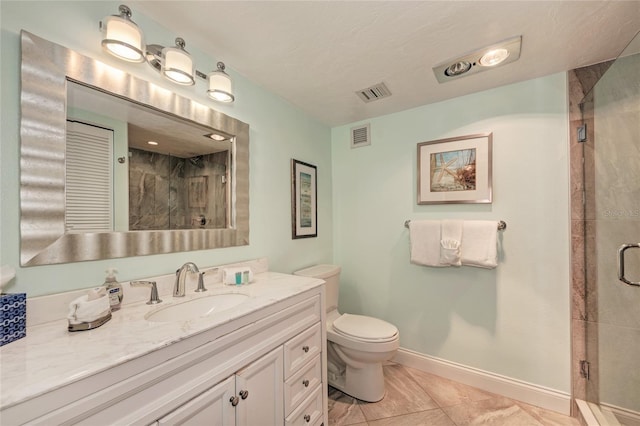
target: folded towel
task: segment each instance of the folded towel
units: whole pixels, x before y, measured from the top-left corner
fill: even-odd
[[[70,324],[79,324],[85,322],[92,322],[106,316],[111,312],[110,307],[109,298],[103,293],[101,296],[93,300],[89,300],[89,295],[82,296],[72,301],[69,306],[69,312],[67,318]]]
[[[439,267],[448,266],[440,263],[440,258],[441,222],[434,220],[412,220],[409,224],[410,250],[411,254],[410,259],[412,263],[427,266]]]
[[[464,221],[461,248],[461,261],[463,265],[486,268],[493,268],[497,267],[497,221]]]
[[[459,220],[443,220],[441,224],[440,259],[440,263],[445,265],[460,266],[461,264],[461,245],[463,230],[463,221]]]
[[[222,283],[229,285],[234,285],[247,284],[253,281],[253,273],[251,268],[247,266],[243,267],[222,268]]]

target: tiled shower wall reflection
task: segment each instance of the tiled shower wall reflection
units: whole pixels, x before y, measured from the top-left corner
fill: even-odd
[[[129,166],[129,230],[191,229],[196,228],[223,228],[227,227],[228,211],[228,187],[226,180],[228,154],[226,151],[189,158],[180,158],[131,148]]]

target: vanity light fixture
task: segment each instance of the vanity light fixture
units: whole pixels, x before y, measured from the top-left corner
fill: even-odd
[[[522,36],[517,36],[475,51],[458,58],[447,61],[433,68],[434,73],[438,82],[443,83],[465,76],[480,72],[516,61],[520,56],[521,44]]]
[[[176,45],[171,47],[154,44],[145,45],[142,31],[131,19],[131,9],[125,5],[119,5],[120,15],[115,15],[105,18],[104,23],[100,21],[100,27],[104,34],[102,44],[107,52],[121,59],[132,62],[141,62],[145,61],[169,80],[177,84],[190,86],[195,84],[195,75],[208,81],[208,88],[207,93],[210,98],[218,102],[231,103],[235,100],[232,89],[232,81],[230,77],[225,71],[225,65],[222,61],[217,63],[217,69],[207,75],[195,69],[191,56],[185,49],[185,40],[179,37],[175,40]]]
[[[142,62],[145,60],[144,53],[145,46],[142,32],[138,26],[131,20],[131,9],[125,5],[120,5],[119,8],[120,15],[114,15],[106,17],[104,22],[100,21],[100,27],[103,33],[102,45],[107,52],[123,60],[131,62]]]
[[[179,37],[175,39],[176,47],[164,47],[162,50],[161,73],[167,78],[175,83],[183,85],[195,85],[193,62],[190,55],[185,49],[186,44],[184,40]]]
[[[217,62],[217,69],[209,73],[207,77],[209,86],[207,93],[210,98],[223,103],[230,103],[234,101],[234,97],[232,89],[232,82],[230,76],[225,71],[225,64],[222,62]]]
[[[151,141],[151,140],[147,142],[148,145],[152,145],[155,146],[159,145],[159,143],[155,141]]]

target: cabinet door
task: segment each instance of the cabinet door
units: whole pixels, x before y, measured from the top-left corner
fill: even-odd
[[[186,425],[199,426],[203,425],[220,426],[235,426],[236,422],[236,412],[230,401],[233,397],[235,392],[235,377],[232,376],[198,396],[159,420],[157,425]]]
[[[283,401],[283,359],[282,346],[267,354],[240,371],[236,375],[236,395],[241,399],[236,408],[237,422],[238,426],[280,426],[284,424]]]

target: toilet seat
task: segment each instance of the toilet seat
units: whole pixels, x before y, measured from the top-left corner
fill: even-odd
[[[333,322],[333,328],[336,333],[351,339],[355,339],[362,342],[381,343],[390,342],[397,338],[398,330],[394,325],[380,319],[366,316],[349,314],[343,314]]]

